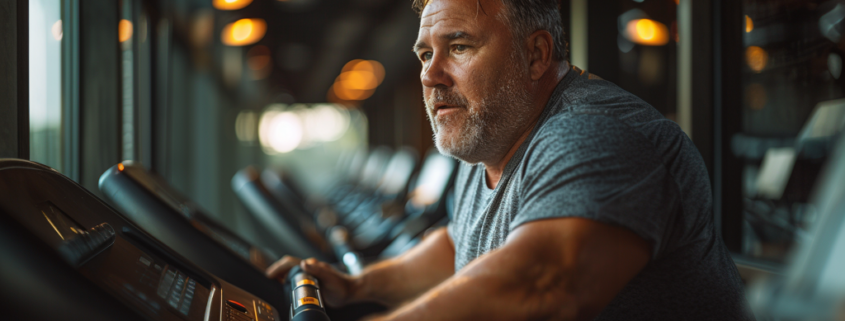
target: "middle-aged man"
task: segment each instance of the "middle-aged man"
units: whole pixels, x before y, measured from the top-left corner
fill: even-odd
[[[662,117],[652,106],[618,87],[568,64],[557,0],[416,0],[414,6],[422,15],[415,52],[422,63],[421,77],[427,110],[439,150],[464,162],[456,179],[455,215],[447,230],[436,231],[405,255],[369,266],[360,276],[341,274],[323,262],[285,257],[267,270],[270,277],[281,278],[296,263],[322,280],[326,303],[335,306],[364,301],[377,301],[395,309],[380,318],[387,320],[592,320],[753,320],[745,307],[739,275],[712,222],[712,201],[707,173],[697,149],[676,124]]]

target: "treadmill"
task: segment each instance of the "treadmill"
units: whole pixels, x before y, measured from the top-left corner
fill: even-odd
[[[335,248],[349,248],[359,252],[365,257],[372,257],[377,256],[383,259],[399,255],[417,243],[428,229],[446,225],[449,220],[455,175],[457,171],[457,162],[452,158],[442,155],[435,149],[431,149],[427,154],[421,169],[414,182],[403,208],[393,213],[380,209],[368,215],[365,222],[356,226],[350,226],[349,238],[341,245],[337,238],[332,239]],[[389,211],[390,207],[384,207]]]
[[[139,164],[130,162],[123,162],[109,169],[101,176],[99,187],[109,200],[133,221],[198,265],[223,279],[252,292],[267,300],[275,306],[290,305],[289,299],[299,292],[291,292],[278,281],[267,279],[264,273],[268,264],[272,263],[279,257],[271,251],[256,247],[210,217],[198,206],[173,188],[160,177],[152,173]],[[356,304],[337,309],[325,308],[334,320],[356,320],[363,316],[385,310],[378,304]],[[282,254],[299,255],[312,252],[312,246],[307,243],[286,243],[277,248]],[[291,229],[289,237],[295,237]],[[295,309],[310,311],[306,308]]]
[[[404,147],[394,153],[387,165],[377,187],[373,193],[360,195],[357,200],[348,200],[344,203],[349,205],[344,208],[339,204],[334,208],[342,224],[348,227],[356,226],[362,223],[373,213],[381,211],[382,207],[396,207],[401,208],[401,204],[406,196],[407,189],[418,164],[418,153],[409,147]],[[265,179],[264,183],[270,186],[274,186],[271,181]]]
[[[198,321],[217,320],[280,321],[288,315],[289,301],[280,301],[281,305],[271,304],[268,297],[244,290],[227,282],[197,265],[170,248],[76,183],[47,166],[19,159],[0,159],[0,254],[3,258],[0,276],[0,306],[4,307],[3,319],[62,320],[70,319],[101,320],[179,320]],[[226,267],[226,259],[221,259],[218,263]],[[285,292],[278,297],[287,297]]]
[[[176,191],[161,178],[151,173],[139,164],[131,162],[123,162],[114,166],[101,175],[98,186],[108,201],[136,224],[148,231],[151,235],[201,267],[222,278],[267,299],[276,307],[284,303],[288,294],[279,282],[268,279],[263,271],[279,257],[270,251],[256,247],[210,217],[199,207]]]
[[[323,205],[316,211],[308,208],[299,195],[290,188],[282,192],[275,187],[271,190],[262,181],[262,175],[255,168],[250,166],[236,173],[232,180],[232,187],[242,204],[249,210],[254,220],[259,222],[259,232],[271,240],[265,246],[272,247],[288,244],[295,244],[299,252],[290,252],[295,256],[303,258],[314,257],[324,261],[337,262],[328,243],[323,236],[323,231],[335,224],[336,220],[333,207]],[[376,189],[385,174],[384,168],[391,153],[388,147],[380,147],[374,149],[367,158],[361,173],[357,176],[359,183],[355,185],[342,183],[331,190],[327,195],[328,204],[345,204],[353,208],[366,193]],[[404,155],[407,151],[399,153]],[[277,182],[283,182],[277,178]]]
[[[263,245],[274,248],[295,248],[297,251],[288,251],[285,253],[302,258],[314,257],[323,261],[334,262],[327,243],[318,230],[311,215],[304,212],[294,205],[281,203],[272,198],[270,192],[260,183],[260,175],[257,170],[250,166],[240,171],[233,177],[232,184],[233,189],[241,202],[249,211],[255,221],[259,222],[259,232],[267,242]]]

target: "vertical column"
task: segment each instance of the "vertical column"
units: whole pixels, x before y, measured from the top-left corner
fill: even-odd
[[[120,15],[117,1],[109,0],[79,0],[79,11],[80,75],[79,79],[80,109],[80,183],[91,192],[99,194],[98,184],[99,176],[107,169],[120,161],[121,123],[120,113],[121,101],[120,52],[118,32],[118,26]]]
[[[0,158],[8,157],[29,159],[29,132],[28,65],[28,1],[24,0],[0,1]]]
[[[76,181],[80,182],[80,118],[79,109],[80,74],[79,37],[80,33],[79,24],[79,0],[63,0],[62,5],[62,25],[63,29],[61,62],[62,68],[61,84],[62,98],[61,144],[62,148],[62,173]]]
[[[677,78],[678,76],[677,88],[678,92],[677,97],[677,117],[678,123],[682,130],[691,138],[693,138],[692,108],[692,82],[693,76],[692,72],[693,58],[693,36],[692,27],[693,23],[692,4],[692,0],[680,0],[677,9],[677,30],[679,38],[679,42],[677,47],[678,55]]]
[[[589,70],[588,63],[588,0],[571,0],[570,21],[571,22],[569,31],[571,40],[570,47],[570,62],[574,65],[584,70]]]
[[[714,182],[714,206],[717,226],[721,227],[721,233],[727,246],[731,251],[740,252],[742,244],[743,202],[742,195],[742,161],[733,154],[730,143],[733,135],[742,130],[742,108],[741,75],[743,56],[743,46],[744,18],[741,1],[714,1],[715,26],[714,53],[714,117],[715,121],[714,132]]]

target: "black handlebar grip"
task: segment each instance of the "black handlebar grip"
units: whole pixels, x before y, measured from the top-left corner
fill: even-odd
[[[320,292],[319,281],[313,276],[305,272],[297,265],[291,269],[288,275],[288,281],[291,286],[292,291],[291,296],[290,320],[295,321],[331,321],[326,313]]]

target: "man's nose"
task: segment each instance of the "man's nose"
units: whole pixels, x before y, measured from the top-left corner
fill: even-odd
[[[451,87],[453,83],[450,73],[448,71],[448,66],[445,58],[440,58],[444,55],[437,55],[435,54],[429,64],[423,68],[421,77],[422,83],[425,87],[433,87],[440,86]]]

